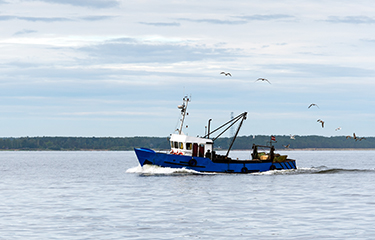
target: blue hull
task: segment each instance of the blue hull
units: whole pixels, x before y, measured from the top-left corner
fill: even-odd
[[[242,173],[263,172],[271,170],[296,169],[296,165],[295,160],[291,160],[287,159],[286,161],[278,163],[274,163],[270,161],[242,161],[234,160],[218,162],[213,162],[211,159],[202,157],[195,157],[180,155],[176,155],[164,153],[159,153],[147,148],[135,148],[135,152],[137,156],[139,162],[141,166],[148,164],[157,165],[157,166],[173,168],[181,168],[190,169],[201,172],[211,172],[234,173]]]

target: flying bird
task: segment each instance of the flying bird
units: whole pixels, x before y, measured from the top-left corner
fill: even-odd
[[[291,135],[290,133],[290,139],[294,139],[293,140],[295,139],[295,135]]]
[[[233,76],[228,72],[229,73],[222,72],[219,74],[224,74],[226,76]]]
[[[270,84],[271,84],[268,79],[263,78],[259,78],[254,82],[261,81],[265,81],[269,83]]]
[[[320,119],[318,119],[317,122],[321,123],[322,127],[323,129],[324,127],[324,121]]]
[[[282,145],[286,148],[289,148],[290,146],[290,144],[286,145]]]
[[[356,137],[355,133],[353,133],[353,137],[349,135],[345,137],[347,138],[346,139],[352,138],[356,140],[357,140],[357,135]]]
[[[351,136],[346,136],[346,139],[352,138],[356,141],[359,141],[367,139],[364,137],[357,137],[355,133],[353,133],[353,137]]]
[[[341,130],[341,127],[339,127],[334,130],[336,131]]]
[[[308,108],[312,108],[310,107],[315,106],[319,108],[319,106],[317,104],[313,103],[309,105]]]
[[[365,137],[358,137],[354,134],[356,133],[353,133],[353,139],[355,139],[355,141],[360,141],[366,139]]]

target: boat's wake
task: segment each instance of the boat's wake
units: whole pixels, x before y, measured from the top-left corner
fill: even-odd
[[[310,168],[312,174],[331,174],[350,173],[365,173],[367,172],[372,173],[370,172],[375,173],[375,169],[354,169],[336,168],[330,168],[325,166],[321,166],[319,167],[314,167]]]
[[[208,173],[204,173],[193,170],[182,168],[176,168],[162,167],[154,165],[144,165],[143,167],[139,165],[139,166],[131,168],[126,171],[128,173],[137,173],[143,175],[195,175],[210,174]]]
[[[320,166],[318,167],[304,168],[300,168],[289,170],[275,170],[259,173],[256,174],[265,175],[282,175],[307,174],[333,174],[354,173],[367,173],[365,172],[371,173],[375,173],[375,169],[353,169],[335,168],[331,168],[324,166]]]
[[[301,168],[286,170],[272,170],[264,172],[256,173],[248,173],[251,175],[285,175],[308,174],[332,174],[353,173],[359,173],[359,172],[363,173],[367,172],[371,173],[375,173],[375,169],[351,169],[335,168],[331,168],[324,166],[317,167],[305,168]],[[139,166],[131,168],[126,171],[128,173],[136,173],[142,175],[203,175],[222,174],[226,173],[214,173],[200,172],[193,170],[182,168],[174,168],[162,167],[154,165],[144,165],[143,167]]]

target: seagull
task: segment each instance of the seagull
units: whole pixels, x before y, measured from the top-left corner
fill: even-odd
[[[366,139],[365,137],[358,137],[354,134],[356,133],[353,133],[353,139],[355,139],[355,141],[360,141]]]
[[[357,137],[355,133],[353,133],[353,137],[349,136],[346,136],[346,139],[351,138],[352,138],[356,141],[359,141],[367,139],[364,137]]]
[[[225,76],[229,76],[227,75],[232,76],[228,71],[228,73],[222,72],[219,74],[224,74]]]
[[[353,137],[349,135],[345,137],[347,138],[346,139],[352,138],[356,140],[357,140],[357,138],[355,134],[356,133],[353,133]]]
[[[291,135],[290,133],[290,139],[294,139],[293,140],[295,139],[295,135]]]
[[[322,124],[322,128],[324,128],[324,121],[320,119],[319,119],[316,121]]]
[[[290,144],[286,145],[282,145],[286,148],[289,148]]]
[[[271,84],[268,79],[263,78],[259,78],[254,82],[259,81],[265,81],[269,83],[270,84]]]
[[[313,107],[311,106],[315,106],[319,108],[319,106],[317,104],[313,103],[309,105],[308,108]]]
[[[336,131],[341,130],[341,127],[339,127],[334,130]]]

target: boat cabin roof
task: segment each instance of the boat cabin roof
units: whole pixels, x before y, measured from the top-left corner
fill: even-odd
[[[182,133],[183,134],[171,134],[171,136],[170,141],[177,142],[186,142],[202,144],[213,144],[213,141],[211,139],[196,137],[188,136]]]

